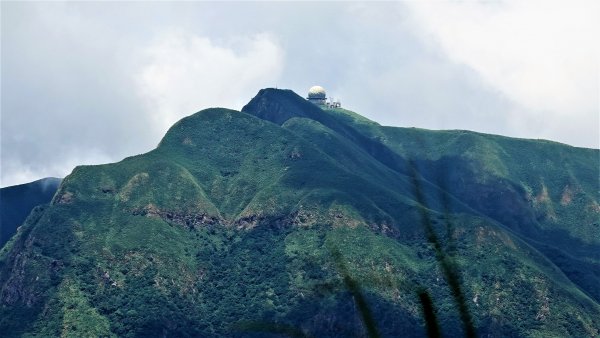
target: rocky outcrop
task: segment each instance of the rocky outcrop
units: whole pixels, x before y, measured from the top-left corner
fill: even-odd
[[[217,217],[211,216],[204,212],[195,213],[169,210],[162,210],[152,204],[150,204],[142,208],[137,208],[132,210],[131,213],[136,216],[140,216],[160,218],[161,219],[168,223],[178,225],[190,229],[196,228],[209,225],[214,225],[219,223],[223,223],[221,219]]]

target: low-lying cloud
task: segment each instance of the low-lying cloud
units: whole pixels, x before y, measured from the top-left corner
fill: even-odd
[[[112,18],[115,22],[140,12],[138,8],[112,13],[118,4],[89,4],[102,10],[95,11],[86,4],[52,3],[13,3],[2,6],[2,115],[0,187],[28,182],[47,176],[64,177],[77,165],[113,162],[154,148],[169,127],[180,118],[210,106],[222,106],[240,109],[260,88],[274,84],[283,67],[284,53],[272,36],[258,33],[240,34],[233,40],[217,40],[194,32],[189,28],[173,28],[169,25],[150,28],[127,28],[132,20],[122,20],[123,26],[113,25]],[[155,20],[147,19],[150,26]]]
[[[260,88],[276,86],[293,89],[302,96],[311,85],[323,85],[331,96],[341,99],[344,106],[385,125],[439,129],[461,129],[528,138],[545,138],[578,146],[599,147],[598,68],[598,1],[575,1],[423,2],[419,1],[363,3],[243,2],[2,2],[2,16],[0,186],[22,183],[48,176],[65,177],[75,165],[107,163],[153,149],[169,127],[182,117],[212,106],[240,109]]]
[[[415,1],[406,3],[413,13],[423,39],[437,43],[451,60],[469,67],[479,74],[485,83],[500,92],[519,106],[505,113],[516,128],[529,130],[531,121],[542,135],[529,135],[557,138],[570,143],[595,147],[599,146],[598,122],[598,97],[599,93],[597,33],[600,29],[598,14],[600,10],[599,1],[558,1],[442,2],[425,2]],[[597,126],[578,134],[574,129],[586,125]]]
[[[228,107],[240,109],[256,92],[258,88],[272,86],[279,77],[283,66],[283,51],[268,35],[262,34],[237,39],[232,47],[218,45],[208,37],[195,35],[180,29],[163,32],[148,46],[142,50],[142,66],[136,77],[137,91],[146,109],[161,133],[181,118],[205,107]]]

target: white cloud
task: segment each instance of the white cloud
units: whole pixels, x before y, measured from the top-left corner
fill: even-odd
[[[112,162],[153,149],[169,127],[180,118],[205,108],[219,106],[239,109],[262,87],[275,85],[283,64],[283,53],[272,37],[256,32],[244,32],[219,38],[213,35],[197,36],[191,33],[204,30],[190,25],[178,30],[169,30],[175,20],[164,22],[150,16],[138,26],[131,26],[131,21],[149,7],[133,4],[132,8],[118,4],[64,3],[10,3],[2,14],[2,72],[0,186],[15,185],[48,176],[65,177],[76,165]],[[156,4],[155,11],[163,13],[165,4]],[[179,15],[185,8],[175,11]]]
[[[587,131],[593,135],[585,140],[576,141],[574,135],[570,136],[573,143],[586,143],[590,146],[598,146],[598,41],[600,1],[557,1],[437,2],[413,1],[405,3],[413,12],[417,23],[428,38],[437,42],[452,60],[466,65],[477,71],[485,82],[524,108],[514,118],[521,114],[538,115],[538,119],[546,118],[557,123],[567,124],[584,120],[591,124]],[[547,126],[556,130],[555,126]]]
[[[234,41],[229,41],[229,45],[218,45],[208,37],[195,35],[182,30],[171,30],[164,32],[143,51],[141,69],[136,75],[138,93],[143,100],[158,129],[164,131],[179,119],[203,108],[222,106],[239,109],[255,95],[259,88],[274,86],[283,68],[283,52],[270,36],[261,34],[246,38],[239,38]]]
[[[111,162],[113,159],[107,156],[104,152],[96,150],[89,150],[85,153],[79,152],[75,149],[71,149],[74,150],[68,154],[64,154],[61,161],[48,162],[41,166],[36,163],[31,163],[27,160],[15,159],[2,163],[2,173],[0,176],[0,186],[3,187],[31,182],[46,177],[56,177],[63,178],[73,170],[76,166],[85,165],[90,165]]]
[[[545,138],[580,146],[598,147],[598,47],[595,34],[598,30],[598,2],[444,2],[426,3],[412,1],[367,3],[240,3],[233,7],[227,4],[199,2],[9,2],[1,4],[2,61],[0,186],[21,183],[46,176],[65,176],[75,164],[114,161],[153,149],[174,121],[206,107],[222,106],[239,110],[261,88],[273,86],[292,88],[302,95],[315,82],[324,86],[330,95],[341,98],[345,106],[384,124],[430,128],[458,128],[528,138]]]

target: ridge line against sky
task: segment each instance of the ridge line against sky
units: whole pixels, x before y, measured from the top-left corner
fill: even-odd
[[[153,149],[167,130],[177,120],[204,108],[221,106],[240,110],[262,87],[290,88],[302,95],[314,84],[321,85],[345,107],[385,125],[439,129],[463,129],[522,138],[542,138],[588,148],[600,148],[598,39],[600,3],[595,1],[511,1],[479,2],[410,1],[373,3],[241,2],[214,3],[208,2],[1,2],[1,100],[0,187],[18,184],[49,176],[65,177],[76,165],[112,162]]]

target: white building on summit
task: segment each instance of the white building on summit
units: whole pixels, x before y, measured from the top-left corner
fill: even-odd
[[[327,101],[326,93],[324,88],[320,86],[314,86],[309,89],[307,100],[313,103],[321,106],[325,106],[333,108],[338,108],[342,106],[339,100],[334,101],[331,99]]]
[[[320,86],[314,86],[309,89],[309,90],[307,99],[311,102],[312,102],[319,105],[324,105],[326,102],[326,93],[324,88]]]

